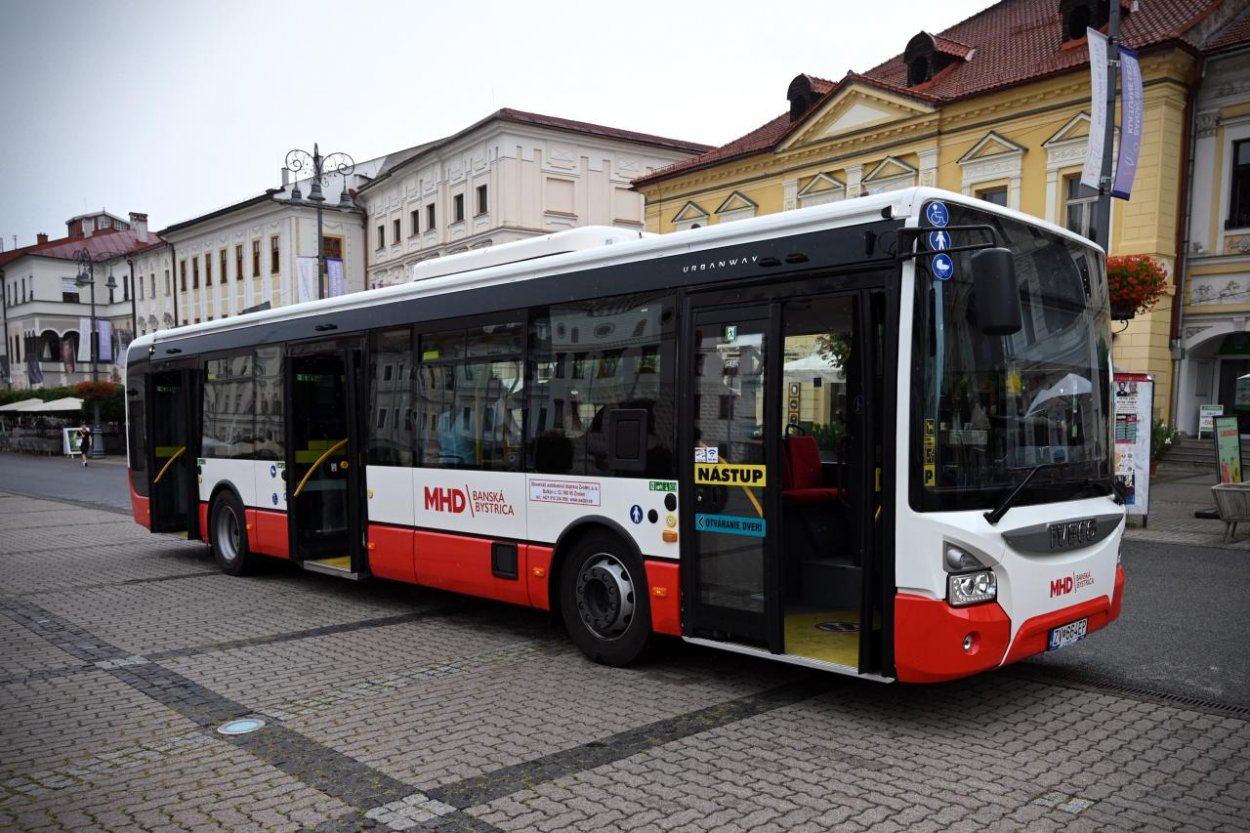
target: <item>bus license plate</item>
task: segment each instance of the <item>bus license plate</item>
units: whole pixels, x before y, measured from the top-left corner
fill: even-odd
[[[1083,639],[1087,635],[1088,625],[1088,617],[1050,630],[1047,650],[1051,651],[1063,648]]]

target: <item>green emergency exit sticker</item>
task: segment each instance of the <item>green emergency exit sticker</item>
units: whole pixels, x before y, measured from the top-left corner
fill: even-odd
[[[674,481],[649,481],[649,491],[670,492],[675,492],[677,489],[677,483]]]
[[[738,331],[737,325],[726,325],[724,331],[724,337],[726,342],[732,342],[736,340]]]

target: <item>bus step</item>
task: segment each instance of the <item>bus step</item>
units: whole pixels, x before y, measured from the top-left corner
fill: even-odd
[[[351,572],[351,560],[349,556],[339,556],[316,559],[306,559],[300,563],[305,570],[331,575],[356,581],[368,578],[368,574]]]

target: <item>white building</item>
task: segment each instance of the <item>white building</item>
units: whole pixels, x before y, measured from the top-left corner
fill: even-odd
[[[368,284],[372,287],[406,281],[410,265],[425,259],[587,225],[605,225],[644,231],[644,197],[630,187],[633,179],[708,150],[709,146],[505,108],[453,135],[425,146],[405,161],[388,168],[359,190],[357,201],[367,212]]]
[[[120,381],[117,358],[134,335],[134,311],[129,259],[136,252],[150,247],[157,239],[147,231],[147,215],[131,213],[128,221],[102,211],[70,218],[66,237],[53,240],[39,233],[36,244],[0,254],[0,282],[3,286],[3,330],[5,350],[0,353],[0,382],[17,389],[66,386],[97,378],[102,381]],[[95,330],[100,334],[97,362],[91,362],[90,339],[94,295]]]
[[[1173,354],[1179,382],[1175,413],[1171,415],[1177,429],[1192,435],[1198,433],[1199,405],[1222,404],[1224,415],[1238,414],[1242,434],[1250,434],[1250,378],[1238,381],[1250,372],[1250,13],[1249,9],[1203,44],[1202,82],[1192,108],[1194,114],[1185,238],[1180,265],[1182,303],[1174,329]]]

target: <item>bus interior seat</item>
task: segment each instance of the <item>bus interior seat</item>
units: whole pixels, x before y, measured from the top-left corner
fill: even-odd
[[[841,494],[841,489],[825,484],[819,450],[816,440],[813,436],[802,434],[792,434],[786,437],[784,452],[782,456],[782,468],[783,502],[792,505],[811,506],[834,505]]]

